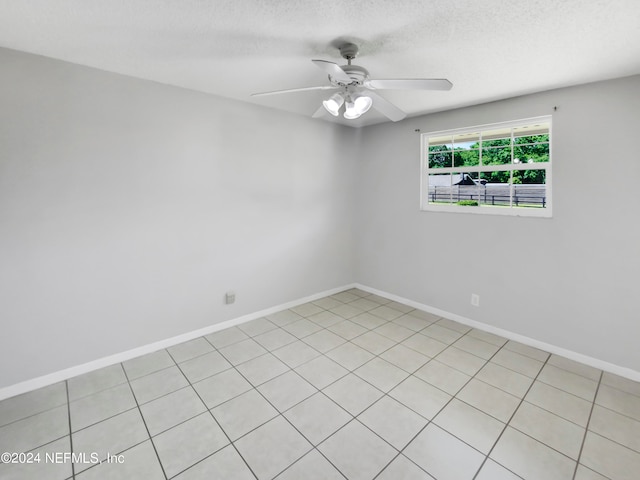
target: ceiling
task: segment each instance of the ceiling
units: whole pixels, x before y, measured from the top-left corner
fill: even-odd
[[[275,108],[311,117],[328,94],[319,90],[266,97],[250,97],[251,93],[328,84],[327,76],[309,61],[318,58],[344,64],[335,45],[350,40],[360,46],[360,54],[353,63],[366,67],[373,78],[447,78],[455,85],[451,91],[381,91],[382,96],[413,116],[561,87],[640,73],[640,2],[636,0],[330,0],[0,0],[0,46]],[[325,115],[319,119],[357,127],[388,121],[372,109],[356,121]]]

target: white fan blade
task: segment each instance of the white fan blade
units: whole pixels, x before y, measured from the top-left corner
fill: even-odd
[[[328,113],[324,107],[324,105],[321,105],[318,109],[312,116],[312,118],[316,118],[320,117],[324,115],[324,113]]]
[[[258,93],[251,94],[252,97],[259,96],[278,95],[278,94],[298,92],[306,91],[321,90],[336,90],[339,88],[331,85],[324,86],[319,86],[298,88],[266,92]]]
[[[404,119],[406,117],[406,113],[401,110],[397,107],[376,93],[372,91],[368,91],[363,94],[371,97],[373,101],[372,107],[374,108],[394,122]]]
[[[399,89],[422,90],[450,90],[453,85],[449,80],[445,79],[382,79],[374,80],[368,80],[365,84],[367,87],[375,89]]]
[[[328,74],[335,80],[343,83],[348,84],[352,83],[353,81],[342,69],[340,66],[335,63],[327,61],[321,60],[312,60],[313,63],[324,71]]]

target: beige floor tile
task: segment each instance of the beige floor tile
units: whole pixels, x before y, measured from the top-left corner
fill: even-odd
[[[451,396],[444,392],[413,376],[412,375],[388,393],[389,395],[422,416],[429,420],[433,418],[450,400]]]
[[[580,464],[579,463],[574,480],[611,480],[606,477]]]
[[[443,326],[438,323],[434,323],[421,331],[422,334],[430,337],[449,345],[453,343],[462,337],[463,333],[447,328]]]
[[[474,378],[470,380],[466,385],[455,397],[477,408],[503,422],[508,422],[520,403],[520,399],[498,388],[478,380]]]
[[[402,344],[403,345],[429,357],[434,357],[447,348],[446,344],[420,333],[418,333],[403,341]]]
[[[531,358],[506,349],[501,349],[491,360],[492,362],[532,378],[535,378],[543,367],[543,362]]]
[[[353,420],[343,428],[323,442],[317,449],[350,480],[368,480],[373,478],[396,456],[398,452],[357,420]]]
[[[211,412],[229,438],[234,441],[278,415],[277,410],[261,395],[254,388],[212,409]]]
[[[289,371],[259,386],[258,389],[273,406],[281,412],[283,412],[317,392],[317,389],[310,384],[294,371]]]
[[[550,447],[577,461],[585,432],[585,428],[577,425],[547,411],[525,401],[519,407],[509,425],[528,435]]]
[[[436,480],[402,454],[400,455],[394,459],[376,479],[377,480]]]
[[[602,378],[602,384],[612,387],[637,396],[640,396],[640,382],[634,381],[608,372],[604,372]]]
[[[592,404],[584,399],[542,382],[535,381],[526,396],[525,400],[581,426],[586,426],[591,412]]]
[[[549,353],[527,345],[510,340],[505,344],[504,348],[540,361],[545,362],[550,355]]]
[[[294,425],[296,429],[304,435],[310,443],[316,446],[346,424],[352,419],[351,415],[323,393],[319,392],[306,399],[287,411],[283,415]]]
[[[534,379],[508,369],[492,362],[488,362],[477,375],[476,378],[503,390],[517,397],[522,398],[526,393]]]
[[[598,405],[595,405],[589,422],[589,430],[593,431],[601,436],[634,450],[640,453],[640,422]]]
[[[372,353],[352,343],[348,342],[326,353],[326,356],[330,358],[348,370],[353,371],[375,357]]]
[[[414,373],[415,376],[444,391],[452,395],[457,394],[460,390],[472,377],[457,370],[434,359],[422,367]]]
[[[276,329],[277,325],[265,318],[259,318],[245,323],[239,324],[237,327],[250,337],[254,337],[272,330]]]
[[[520,480],[521,478],[512,472],[508,470],[491,459],[487,459],[487,460],[474,480]]]
[[[282,374],[289,370],[288,366],[276,357],[270,353],[255,358],[237,366],[238,372],[242,374],[250,383],[256,387]]]
[[[64,382],[60,382],[52,385],[35,390],[0,401],[0,426],[2,426],[38,413],[67,404],[67,389]],[[91,387],[91,394],[109,387],[102,387],[99,385]],[[120,383],[119,379],[118,381],[111,384],[115,386]]]
[[[598,382],[603,371],[595,368],[558,355],[552,354],[548,360],[548,364],[553,365],[562,369],[576,374],[590,379],[591,380]]]
[[[357,376],[351,373],[340,379],[323,390],[324,393],[344,409],[356,417],[358,415],[385,394],[369,383]]]
[[[336,468],[318,452],[315,448],[297,461],[276,477],[276,480],[344,480],[344,478]]]
[[[440,318],[437,322],[438,325],[445,327],[463,334],[465,334],[471,330],[471,328],[459,322],[454,321],[446,318]]]
[[[504,346],[507,341],[507,339],[503,337],[481,330],[475,328],[468,332],[468,336],[474,337],[497,346],[500,347]]]
[[[632,418],[640,422],[640,397],[625,392],[605,385],[600,385],[596,399],[596,403],[607,408]]]
[[[376,357],[354,371],[354,373],[380,390],[384,392],[388,392],[406,378],[410,375],[405,371],[384,360],[380,357]]]
[[[433,420],[434,423],[484,454],[488,454],[506,425],[485,413],[465,403],[454,398]]]
[[[340,336],[346,340],[350,340],[362,334],[367,332],[367,329],[356,323],[349,320],[343,320],[340,322],[335,324],[327,329]]]
[[[320,356],[296,368],[295,371],[318,389],[322,389],[349,373],[347,370],[335,362],[324,356]]]
[[[546,364],[538,377],[538,380],[573,394],[592,402],[598,385],[598,382],[565,370],[559,368],[552,365]]]
[[[398,450],[402,450],[427,423],[427,420],[405,406],[388,396],[384,396],[359,416],[359,420]]]
[[[381,358],[410,373],[414,372],[430,360],[430,358],[401,344],[399,344],[380,354],[380,359]]]
[[[582,454],[580,459],[580,463],[592,470],[612,479],[621,480],[636,480],[640,471],[640,454],[592,432],[588,432],[585,441]]]
[[[245,436],[236,443],[239,452],[260,479],[272,479],[292,464],[312,450],[312,447],[303,436],[281,416],[279,416]]]
[[[315,314],[321,313],[324,309],[313,303],[309,302],[304,304],[293,307],[290,310],[304,317],[308,317]]]
[[[244,480],[255,480],[254,476],[233,446],[229,445],[191,467],[175,478],[175,480],[195,480],[219,478],[225,479]]]
[[[451,346],[435,357],[435,359],[468,375],[472,376],[478,373],[482,369],[486,362],[486,360],[452,346]]]
[[[485,456],[465,443],[431,423],[413,440],[403,452],[406,456],[435,478],[439,480],[453,480],[472,479],[481,466]]]
[[[516,474],[525,479],[566,480],[572,478],[575,468],[576,462],[558,452],[528,436],[508,426],[489,457]]]
[[[499,349],[499,347],[495,345],[473,337],[466,335],[458,339],[454,344],[455,347],[465,351],[483,359],[488,360],[494,356]]]

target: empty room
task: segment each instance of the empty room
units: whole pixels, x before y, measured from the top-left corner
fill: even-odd
[[[215,0],[98,2],[94,0],[1,0],[0,9],[0,479],[4,480],[274,480],[637,480],[640,470],[640,269],[640,160],[635,144],[640,128],[640,4],[635,0],[558,0],[299,1]]]

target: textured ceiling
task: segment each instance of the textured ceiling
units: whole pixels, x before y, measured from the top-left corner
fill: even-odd
[[[328,84],[326,75],[309,61],[314,57],[344,64],[335,47],[342,39],[359,44],[361,53],[354,63],[366,67],[373,78],[447,78],[455,85],[450,92],[382,91],[382,95],[412,116],[550,89],[640,73],[640,0],[348,0],[282,0],[0,0],[0,46],[143,78],[310,116],[316,111],[327,92],[304,92],[268,97],[251,98],[250,93]],[[322,119],[358,127],[387,120],[372,110],[355,122],[325,115]]]

